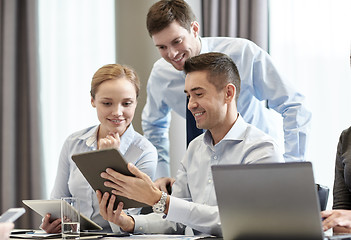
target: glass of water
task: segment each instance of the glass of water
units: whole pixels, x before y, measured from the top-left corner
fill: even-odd
[[[80,212],[79,199],[75,197],[62,197],[61,200],[61,211],[62,233],[62,238],[65,239],[79,239],[80,233]]]

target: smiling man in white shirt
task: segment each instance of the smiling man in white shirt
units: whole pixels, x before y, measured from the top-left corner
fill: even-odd
[[[192,234],[204,233],[221,236],[222,235],[218,209],[212,178],[211,166],[219,164],[247,164],[277,162],[283,162],[283,157],[276,144],[272,138],[255,127],[245,122],[237,110],[236,102],[240,91],[240,78],[237,68],[231,58],[222,53],[207,53],[188,59],[185,64],[186,77],[184,90],[189,100],[188,108],[194,116],[198,127],[208,130],[191,142],[182,161],[172,188],[172,195],[170,196],[158,189],[148,176],[130,164],[128,166],[130,170],[136,177],[128,177],[109,169],[100,175],[110,181],[105,181],[106,186],[114,188],[113,193],[145,203],[153,207],[154,213],[148,215],[128,216],[122,211],[123,203],[120,202],[117,209],[112,209],[116,197],[111,195],[111,200],[107,203],[109,194],[97,192],[101,214],[103,218],[120,226],[124,231],[138,233],[165,233]]]

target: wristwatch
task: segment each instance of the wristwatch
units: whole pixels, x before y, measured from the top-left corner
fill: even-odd
[[[167,195],[168,197],[167,193],[166,193],[162,191],[162,195],[160,200],[152,207],[154,212],[157,213],[163,213],[165,211],[166,205]]]

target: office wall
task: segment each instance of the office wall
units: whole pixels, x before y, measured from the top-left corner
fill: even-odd
[[[148,78],[154,62],[161,57],[148,34],[146,27],[146,16],[149,8],[157,0],[116,0],[116,50],[117,62],[119,63],[131,65],[138,73],[141,81],[141,90],[133,123],[135,130],[142,134],[141,121],[141,113],[146,101],[146,87]],[[172,120],[170,130],[170,137],[171,145],[170,149],[171,167],[171,175],[174,176],[178,167],[179,161],[183,156],[185,152],[185,120],[172,111]],[[200,0],[189,0],[188,2],[192,7],[196,15],[200,17]]]
[[[146,15],[149,8],[156,0],[118,0],[116,3],[116,58],[118,63],[131,65],[137,72],[141,81],[141,89],[136,112],[133,123],[134,127],[138,132],[142,133],[141,124],[141,112],[146,100],[146,88],[147,80],[153,64],[159,57],[159,54],[147,32],[146,25]]]

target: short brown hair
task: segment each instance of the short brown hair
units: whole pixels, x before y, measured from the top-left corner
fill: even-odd
[[[228,56],[222,53],[213,52],[202,54],[190,58],[185,61],[184,70],[186,74],[197,71],[209,71],[209,77],[208,81],[214,85],[218,91],[225,87],[228,83],[232,83],[236,89],[236,98],[235,96],[236,103],[239,96],[240,90],[241,79],[237,68],[235,64],[232,59]]]
[[[177,21],[179,24],[181,26],[190,32],[191,27],[191,23],[196,20],[196,18],[191,8],[185,1],[181,0],[162,0],[157,2],[151,6],[147,15],[147,20],[146,22],[148,31],[150,36],[161,31],[170,25],[173,21]]]
[[[140,81],[137,74],[134,69],[128,66],[119,64],[107,64],[109,65],[105,65],[97,70],[92,79],[91,84],[91,89],[90,93],[94,100],[95,99],[95,95],[97,91],[99,86],[104,82],[109,80],[113,80],[122,78],[126,78],[128,80],[134,85],[136,91],[136,95],[138,98],[140,87]]]

